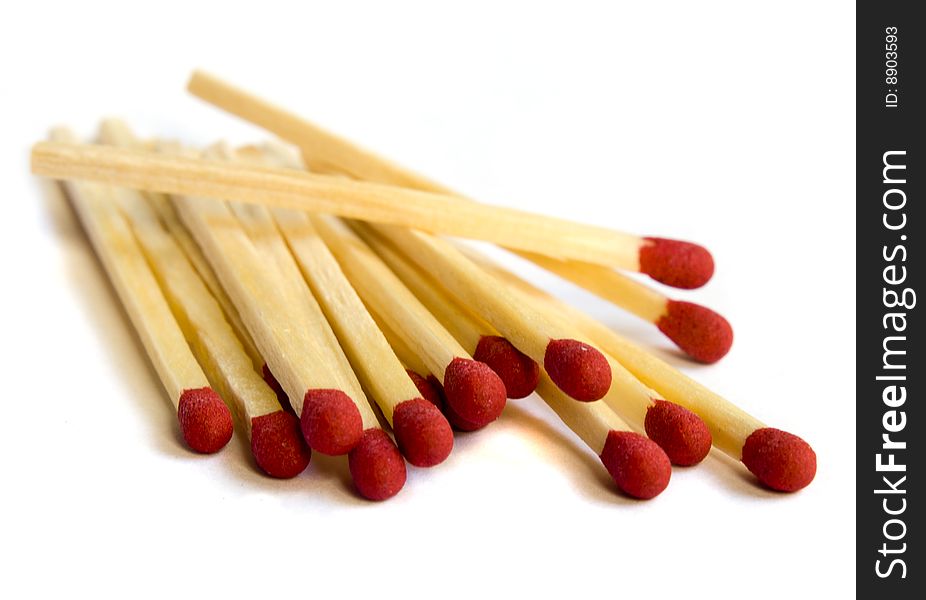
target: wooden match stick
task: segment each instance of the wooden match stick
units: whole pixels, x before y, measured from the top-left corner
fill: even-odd
[[[491,276],[470,261],[448,242],[426,233],[385,225],[376,225],[376,231],[437,280],[464,305],[470,308],[493,326],[519,350],[540,364],[560,388],[576,400],[591,401],[604,397],[611,384],[611,370],[604,356],[592,346],[571,338],[563,327],[541,312],[518,303],[517,298]]]
[[[559,314],[595,341],[604,351],[613,356],[646,385],[656,390],[667,399],[692,411],[702,418],[710,430],[714,446],[736,460],[740,460],[766,486],[780,491],[793,492],[803,488],[813,480],[816,470],[816,455],[807,442],[795,435],[767,426],[732,403],[626,339],[581,311],[555,298],[475,251],[466,250],[466,255],[517,291],[521,301],[529,302],[542,309]]]
[[[674,300],[617,271],[589,263],[572,260],[564,260],[525,251],[514,251],[519,255],[647,321],[652,323],[690,357],[705,364],[715,363],[727,354],[733,342],[733,331],[728,321],[721,315],[707,307],[691,302]]]
[[[227,400],[245,428],[256,463],[265,473],[278,478],[293,478],[308,466],[311,454],[301,435],[298,419],[283,410],[275,393],[261,378],[219,305],[175,239],[162,225],[157,214],[139,192],[120,187],[115,194],[117,205],[128,222],[193,352],[210,380]],[[102,143],[129,146],[138,143],[133,134],[123,122],[108,120],[101,125],[100,136]]]
[[[612,373],[611,385],[602,399],[638,431],[644,431],[663,448],[673,463],[686,466],[696,464],[705,458],[711,447],[710,433],[704,423],[693,413],[673,403],[667,402],[654,391],[644,385],[613,358],[605,353],[604,357]],[[428,308],[434,307],[432,311],[438,319],[451,322],[447,330],[462,329],[465,337],[467,328],[479,330],[479,325],[466,325],[468,313],[411,265],[409,260],[383,240],[372,234],[364,238],[380,255]],[[562,329],[574,337],[571,325],[551,314],[550,319],[556,321]],[[357,230],[373,231],[374,227],[358,225]],[[440,272],[445,275],[449,271],[445,268]],[[520,311],[524,303],[517,303]]]
[[[710,255],[702,248],[682,242],[658,241],[508,208],[459,201],[452,196],[285,169],[223,164],[190,157],[154,155],[145,151],[48,142],[39,142],[32,148],[32,170],[34,174],[58,178],[95,180],[120,186],[184,196],[208,197],[337,215],[499,243],[510,247],[633,270],[647,269],[651,275],[656,272],[647,264],[669,265],[673,273],[699,268],[699,262],[710,261]]]
[[[178,324],[127,223],[120,213],[116,202],[117,190],[111,187],[83,182],[64,181],[62,185],[80,220],[168,395],[176,410],[183,438],[189,447],[197,452],[214,453],[226,445],[233,433],[232,415],[224,402],[212,388],[190,349]],[[73,142],[76,138],[69,130],[59,128],[52,131],[51,139]]]
[[[368,306],[372,306],[393,332],[398,335],[427,366],[429,371],[443,382],[448,420],[459,429],[473,430],[483,427],[497,418],[505,406],[505,385],[487,365],[474,360],[440,324],[371,249],[344,224],[330,217],[320,217],[313,221],[315,228],[339,263],[354,288]]]
[[[287,209],[272,209],[272,214],[304,276],[338,338],[364,388],[373,396],[388,423],[393,427],[400,450],[414,466],[431,467],[444,461],[453,449],[453,435],[449,424],[437,406],[419,396],[419,391],[342,271],[336,260],[318,234],[311,219],[306,213]],[[266,148],[258,156],[269,161],[278,162],[285,160],[272,149]]]
[[[198,97],[230,113],[262,127],[299,147],[306,163],[313,171],[328,173],[342,173],[358,179],[462,198],[451,190],[399,166],[323,129],[312,123],[204,72],[195,71],[188,84],[188,90]],[[557,240],[540,238],[545,247],[534,251],[541,254],[582,260],[593,263],[640,271],[665,284],[685,288],[696,288],[707,282],[713,273],[713,261],[711,255],[702,247],[685,242],[660,238],[637,238],[636,251],[626,254],[621,262],[605,263],[592,257],[573,256],[557,250]],[[646,287],[624,288],[626,302],[634,303],[633,293],[646,294]],[[503,239],[497,243],[512,249],[532,250]],[[420,229],[430,229],[421,223],[413,225]]]
[[[641,499],[650,499],[662,492],[668,484],[671,476],[671,465],[668,456],[656,443],[640,434],[630,431],[628,426],[603,402],[576,403],[556,386],[546,373],[541,373],[537,389],[539,395],[572,431],[578,435],[600,458],[619,489],[631,496]]]
[[[359,222],[352,222],[351,226],[391,269],[418,299],[476,360],[487,364],[502,380],[505,385],[508,398],[524,398],[531,394],[536,387],[540,370],[536,362],[518,350],[486,321],[460,306],[441,289],[438,285],[368,227]]]

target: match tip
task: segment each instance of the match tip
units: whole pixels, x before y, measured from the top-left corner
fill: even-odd
[[[714,271],[714,263],[710,252],[702,246],[688,242],[662,238],[646,237],[646,243],[639,250],[640,271],[666,285],[686,289],[694,289],[702,286],[710,280]]]
[[[442,411],[444,407],[440,382],[430,374],[427,379],[414,371],[406,368],[406,372],[415,385],[421,397],[429,402]]]
[[[261,375],[266,384],[273,390],[277,397],[277,399],[283,409],[295,415],[295,412],[292,408],[287,395],[283,389],[282,386],[273,374],[266,363],[263,363],[261,370]]]
[[[310,461],[311,453],[302,436],[298,419],[293,414],[281,410],[251,419],[251,449],[258,466],[266,473],[272,477],[284,479],[295,477],[307,467]]]
[[[540,371],[539,366],[535,361],[515,348],[506,338],[497,336],[482,336],[472,357],[477,361],[487,364],[501,379],[505,386],[508,398],[517,399],[526,397],[534,391],[538,383]]]
[[[209,387],[184,390],[180,397],[178,407],[178,418],[182,435],[187,444],[192,450],[202,453],[215,453],[225,446],[232,436],[233,432],[233,423],[231,413],[219,395]]]
[[[709,453],[712,443],[712,436],[704,421],[695,413],[677,404],[663,400],[656,400],[647,410],[644,421],[644,427],[648,437],[662,448],[674,465],[690,466],[701,462]]]
[[[410,464],[419,467],[431,467],[441,463],[448,457],[453,447],[453,435],[450,425],[445,417],[435,405],[421,398],[416,398],[400,403],[395,409],[393,415],[393,427],[398,447]]]
[[[633,497],[640,499],[650,499],[661,493],[668,485],[671,475],[671,464],[666,454],[656,443],[642,435],[633,432],[612,430],[608,434],[604,448],[600,456],[603,463],[620,490]]]
[[[691,302],[668,300],[666,313],[656,323],[658,328],[687,354],[697,361],[708,364],[717,362],[727,354],[733,342],[733,329],[725,318],[709,308]]]
[[[742,461],[752,473],[756,475],[763,484],[775,490],[786,492],[795,492],[807,486],[814,478],[816,471],[816,454],[808,443],[799,437],[784,431],[772,428],[762,428],[755,431],[747,438],[742,450]]]
[[[587,402],[598,400],[608,392],[611,384],[612,373],[606,358],[596,349],[584,343],[570,339],[550,340],[545,350],[544,367],[552,380],[561,390],[574,399]]]
[[[386,433],[380,428],[369,428],[363,432],[359,442],[350,452],[348,456],[349,469],[357,490],[364,498],[377,501],[385,500],[397,494],[406,482],[406,469],[404,460],[398,449]]]
[[[339,455],[349,452],[360,440],[363,433],[362,419],[358,409],[350,397],[340,390],[332,389],[311,389],[306,392],[301,417],[301,427],[304,437],[310,448],[324,454]]]
[[[495,372],[485,364],[474,360],[457,357],[452,360],[445,370],[443,387],[447,408],[466,422],[480,427],[484,426],[498,418],[506,404],[506,390],[504,384]]]

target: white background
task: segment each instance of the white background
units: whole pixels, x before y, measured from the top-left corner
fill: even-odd
[[[724,598],[847,597],[854,586],[854,314],[854,15],[848,2],[778,2],[774,7],[738,2],[616,3],[282,3],[265,0],[244,8],[228,2],[158,2],[136,7],[124,2],[7,3],[0,14],[0,160],[6,216],[0,219],[4,385],[0,514],[0,597],[272,597],[286,592],[312,598],[537,595]],[[71,215],[28,174],[28,148],[54,124],[66,122],[88,136],[103,115],[124,116],[142,133],[179,136],[193,142],[256,140],[263,134],[185,94],[183,84],[194,66],[210,70],[476,198],[646,234],[693,239],[709,245],[717,261],[716,277],[705,289],[673,295],[710,305],[729,317],[737,334],[732,353],[715,367],[695,366],[681,358],[656,331],[564,283],[544,277],[547,286],[629,334],[768,423],[805,436],[818,452],[818,478],[798,495],[762,491],[742,467],[713,454],[698,468],[675,470],[667,492],[651,502],[632,502],[614,492],[599,461],[535,399],[512,402],[499,422],[479,434],[460,437],[450,461],[433,471],[411,470],[404,492],[385,504],[362,502],[350,490],[345,460],[315,456],[307,473],[292,481],[273,481],[256,473],[240,435],[216,457],[193,456],[179,444],[174,414]]]

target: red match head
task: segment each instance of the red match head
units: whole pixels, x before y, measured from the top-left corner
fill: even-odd
[[[301,417],[301,427],[304,437],[310,448],[324,454],[339,455],[349,452],[359,441],[363,432],[362,419],[358,409],[350,397],[340,390],[332,389],[311,389],[306,392]]]
[[[278,401],[283,409],[295,416],[295,412],[290,403],[288,397],[279,382],[270,370],[268,365],[265,362],[262,366],[261,371],[262,377],[266,384],[275,392]]]
[[[713,274],[714,268],[713,258],[707,249],[699,245],[687,242],[662,238],[646,237],[646,243],[639,250],[640,271],[666,285],[686,289],[699,288],[709,281]]]
[[[439,410],[443,410],[444,406],[442,387],[439,381],[431,375],[426,379],[414,371],[406,368],[406,372],[417,388],[421,397],[436,406]]]
[[[226,445],[233,433],[233,423],[230,411],[217,393],[210,388],[201,388],[184,390],[180,396],[178,408],[178,418],[182,435],[187,444],[192,450],[202,453],[215,453]]]
[[[358,492],[365,498],[378,501],[387,499],[398,493],[406,482],[406,471],[405,462],[396,446],[385,432],[378,428],[369,428],[363,432],[360,441],[348,454],[349,469]]]
[[[445,417],[435,405],[421,398],[415,398],[398,404],[393,413],[393,427],[398,447],[410,464],[419,467],[431,467],[443,462],[449,455],[453,447],[453,435],[450,425]]]
[[[755,431],[747,438],[742,450],[742,460],[749,470],[756,475],[763,484],[775,490],[787,492],[795,492],[805,487],[813,480],[816,470],[816,454],[807,442],[799,437],[784,431],[772,428],[762,428]]]
[[[642,435],[633,432],[612,430],[608,434],[605,445],[600,457],[606,468],[620,490],[633,497],[641,499],[650,499],[661,493],[668,485],[671,475],[671,464],[665,453],[656,443]]]
[[[546,348],[544,358],[544,367],[552,380],[561,390],[574,399],[581,401],[595,401],[603,397],[610,389],[612,373],[606,358],[596,349],[584,343],[570,339],[550,340]]]
[[[644,421],[644,427],[648,437],[662,448],[674,465],[689,466],[698,463],[706,457],[711,448],[712,438],[710,431],[700,417],[691,411],[677,404],[663,400],[655,400],[653,405],[648,408]]]
[[[495,336],[482,336],[472,357],[477,361],[487,364],[502,380],[506,389],[507,397],[514,399],[523,398],[531,394],[537,386],[540,370],[536,362],[513,346],[506,338]]]
[[[708,364],[717,362],[727,354],[733,342],[733,330],[728,321],[718,313],[704,306],[684,301],[668,300],[667,311],[656,323],[657,327],[681,349],[695,360]]]
[[[498,418],[506,404],[506,390],[503,382],[485,363],[457,357],[445,369],[443,388],[447,405],[457,415],[466,421],[480,427],[488,424]]]
[[[251,449],[258,466],[266,473],[272,477],[285,479],[294,477],[300,473],[309,465],[312,451],[307,447],[300,429],[299,420],[291,413],[281,410],[251,419]]]
[[[466,432],[476,431],[486,426],[488,424],[480,424],[469,421],[461,417],[453,411],[449,404],[445,404],[443,413],[451,426],[456,430]]]

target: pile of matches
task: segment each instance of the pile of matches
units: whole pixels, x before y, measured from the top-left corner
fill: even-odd
[[[373,501],[391,498],[405,486],[406,463],[423,468],[438,466],[452,452],[455,431],[481,430],[499,417],[507,401],[536,394],[597,454],[621,492],[645,500],[660,494],[670,481],[671,465],[693,465],[703,460],[713,446],[744,464],[768,488],[793,493],[809,484],[816,472],[816,454],[801,437],[770,427],[583,313],[553,297],[474,250],[437,234],[493,242],[603,297],[656,326],[694,360],[711,364],[726,355],[734,336],[726,319],[698,304],[673,300],[620,272],[639,272],[672,287],[697,288],[713,275],[713,258],[703,247],[687,242],[633,235],[471,201],[209,75],[195,72],[188,85],[191,93],[288,141],[233,149],[221,144],[200,151],[174,142],[138,139],[121,121],[104,121],[97,144],[82,144],[63,128],[32,148],[32,171],[61,183],[176,409],[183,440],[196,452],[216,453],[231,439],[234,420],[249,439],[256,465],[271,477],[292,478],[309,466],[311,451],[346,456],[357,493]]]

